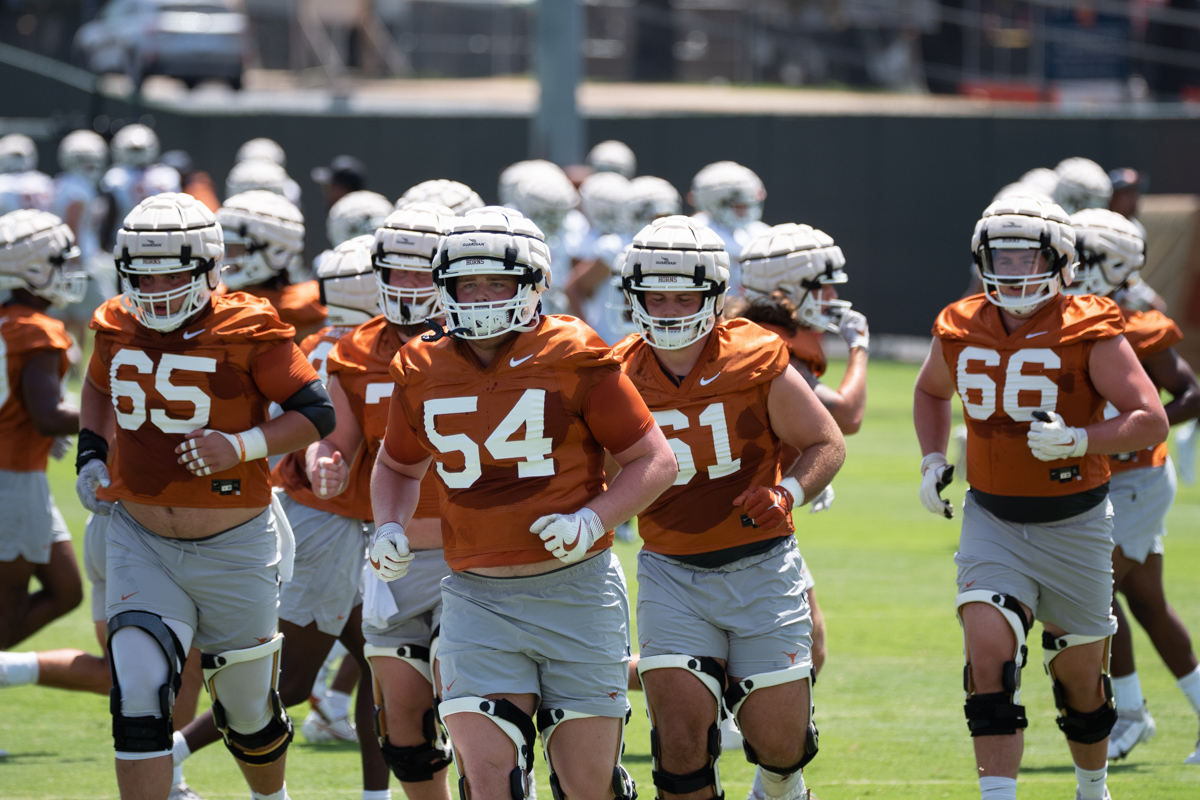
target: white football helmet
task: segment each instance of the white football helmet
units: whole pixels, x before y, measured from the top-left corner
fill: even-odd
[[[97,183],[103,174],[109,151],[108,145],[100,135],[88,129],[79,129],[67,134],[60,143],[58,150],[58,162],[61,169],[66,172],[79,174],[93,183]]]
[[[452,333],[467,339],[486,339],[512,331],[531,331],[539,324],[539,306],[541,295],[551,285],[550,252],[541,231],[531,221],[510,208],[489,206],[469,212],[453,221],[451,230],[439,241],[434,261],[433,278]],[[471,275],[515,275],[518,280],[516,295],[508,300],[469,303],[457,301],[456,278]]]
[[[517,162],[504,169],[500,175],[498,186],[499,204],[510,208],[515,208],[516,188],[520,181],[528,175],[551,174],[563,171],[553,162],[538,159]]]
[[[1059,179],[1058,175],[1054,170],[1044,167],[1036,167],[1025,172],[1017,182],[1032,188],[1038,193],[1046,195],[1053,198]]]
[[[36,169],[38,161],[38,153],[35,143],[30,137],[23,134],[8,134],[0,138],[0,173],[24,172]]]
[[[439,302],[439,291],[432,281],[433,261],[441,236],[448,232],[456,218],[450,208],[430,203],[412,203],[391,213],[375,232],[373,262],[378,292],[381,298],[382,312],[390,322],[399,325],[415,325],[442,314]],[[412,287],[392,286],[391,279],[393,270],[429,276],[429,284]]]
[[[237,163],[254,160],[263,160],[272,162],[281,167],[286,167],[286,155],[284,150],[275,140],[264,137],[247,140],[238,148],[235,159]]]
[[[631,189],[631,182],[617,172],[602,172],[591,175],[583,181],[579,189],[580,209],[587,219],[592,230],[599,235],[605,235],[625,232],[629,227],[629,197]]]
[[[637,233],[627,254],[622,269],[622,281],[634,322],[641,337],[653,347],[669,350],[680,349],[700,340],[712,330],[722,309],[729,280],[729,256],[720,237],[708,227],[689,217],[678,215],[658,219]],[[645,305],[645,292],[700,292],[704,298],[698,313],[682,318],[651,317]]]
[[[327,217],[326,232],[331,247],[335,247],[352,238],[363,235],[372,235],[393,210],[393,203],[385,196],[371,191],[361,190],[346,194],[331,207]]]
[[[226,267],[220,278],[231,291],[262,283],[289,268],[300,258],[304,248],[305,224],[300,210],[284,197],[265,190],[254,190],[231,196],[217,212],[217,219],[223,228],[225,246],[232,250],[237,246],[237,250],[226,259]]]
[[[114,136],[111,142],[112,163],[130,167],[146,167],[156,162],[160,153],[160,144],[159,139],[153,130],[140,122],[123,126]]]
[[[993,196],[992,203],[1006,198],[1018,196],[1035,198],[1049,202],[1053,202],[1052,195],[1042,191],[1037,185],[1018,181],[1004,186]]]
[[[761,220],[766,191],[760,178],[749,168],[731,161],[723,161],[710,164],[701,169],[692,180],[691,199],[697,210],[707,213],[715,223],[730,230],[736,230]],[[740,215],[734,211],[734,206],[746,206],[746,211]]]
[[[848,280],[844,269],[846,260],[842,250],[827,233],[805,224],[788,223],[774,226],[746,244],[739,258],[743,288],[748,296],[769,296],[776,291],[781,291],[796,308],[796,319],[811,329],[838,333],[842,315],[851,308],[851,303],[845,300],[822,297],[822,288],[828,285],[844,284]]]
[[[1098,296],[1107,296],[1125,286],[1132,275],[1142,268],[1145,262],[1145,240],[1137,225],[1118,213],[1105,209],[1094,208],[1081,210],[1069,218],[1074,231],[1078,263],[1074,280],[1064,291],[1070,294],[1094,294]]]
[[[1052,198],[1068,215],[1087,208],[1107,208],[1112,194],[1112,184],[1108,173],[1097,163],[1087,158],[1076,157],[1063,160],[1054,168],[1058,179]]]
[[[567,213],[579,204],[579,195],[565,172],[555,166],[553,170],[543,169],[531,170],[520,179],[514,188],[511,206],[535,224],[547,239],[560,234]]]
[[[1016,316],[1027,316],[1072,283],[1076,259],[1075,234],[1067,215],[1058,205],[1033,197],[1008,197],[989,205],[976,225],[972,241],[972,251],[987,299]],[[1000,250],[1025,250],[1040,253],[1046,260],[1046,271],[1027,275],[999,275],[994,268],[995,253]],[[1019,289],[1021,294],[1008,294],[1003,289]]]
[[[123,290],[122,305],[145,327],[161,332],[173,331],[206,306],[218,284],[220,267],[224,252],[222,230],[213,214],[202,202],[185,193],[162,193],[143,200],[126,217],[117,235],[113,254]],[[152,292],[138,288],[143,277],[175,274],[188,272],[188,282],[174,289]],[[171,305],[181,301],[180,307],[172,313]]]
[[[48,212],[34,209],[22,209],[0,216],[0,289],[24,289],[60,307],[81,301],[87,287],[88,273],[78,268],[79,249],[76,245],[72,231],[60,218]]]
[[[461,215],[470,210],[484,207],[485,203],[477,193],[467,185],[456,181],[444,179],[434,179],[421,182],[411,187],[397,200],[394,208],[398,210],[411,203],[431,203],[449,208],[455,215]]]
[[[327,323],[336,326],[357,326],[380,314],[379,291],[373,272],[372,257],[375,239],[373,235],[362,235],[347,240],[325,254],[316,270],[315,276],[320,288],[320,300],[327,308]]]
[[[625,143],[615,140],[607,140],[595,145],[586,156],[586,162],[597,173],[612,172],[618,174],[631,181],[636,173],[636,157],[632,150]]]
[[[277,164],[264,160],[250,160],[235,164],[227,176],[225,193],[227,198],[250,191],[259,190],[266,191],[285,197],[289,178],[285,170]]]
[[[639,176],[630,182],[629,212],[631,231],[636,232],[660,217],[682,214],[682,197],[676,188],[666,180],[655,176]]]

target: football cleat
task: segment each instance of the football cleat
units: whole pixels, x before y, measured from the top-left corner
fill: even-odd
[[[743,736],[735,720],[732,716],[728,716],[722,721],[720,730],[721,736],[721,746],[722,752],[728,752],[742,749]]]
[[[1107,786],[1106,785],[1102,800],[1112,800],[1111,795]],[[1075,797],[1076,800],[1082,800],[1082,796],[1078,788]]]
[[[335,741],[354,742],[358,741],[357,731],[346,715],[335,719],[327,717],[318,700],[315,704],[310,696],[312,707],[302,726],[302,733],[310,743],[323,743]]]
[[[1194,752],[1184,759],[1184,764],[1191,764],[1200,765],[1200,738],[1198,738]]]
[[[1135,711],[1123,711],[1118,709],[1118,717],[1108,739],[1108,759],[1113,760],[1124,758],[1140,743],[1150,741],[1156,734],[1156,723],[1144,705]]]
[[[198,793],[184,782],[172,786],[168,800],[205,800]]]

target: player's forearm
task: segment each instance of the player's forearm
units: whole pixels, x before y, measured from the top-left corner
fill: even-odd
[[[111,443],[115,435],[115,412],[113,408],[111,397],[98,389],[89,381],[85,380],[81,392],[81,406],[79,414],[79,428],[93,431]]]
[[[803,502],[810,501],[829,485],[844,462],[845,456],[844,440],[839,435],[837,438],[811,445],[803,450],[791,467],[784,475],[797,481],[804,492]],[[802,498],[793,498],[797,505],[801,505]]]
[[[385,453],[381,450],[380,457],[376,459],[371,478],[371,491],[373,518],[377,526],[387,522],[396,522],[404,526],[408,526],[417,507],[420,495],[420,479],[398,472],[385,463]]]
[[[280,455],[302,450],[318,440],[319,434],[316,428],[310,420],[298,411],[286,411],[280,416],[266,422],[259,426],[263,434],[270,455]]]
[[[913,418],[917,437],[923,456],[934,452],[943,453],[947,452],[951,426],[951,400],[932,395],[917,387],[914,392]]]
[[[52,437],[72,435],[78,433],[80,426],[80,410],[64,403],[56,406],[42,407],[36,412],[30,407],[32,421],[37,432],[41,435],[47,437]]]
[[[634,517],[647,507],[673,483],[678,472],[678,465],[668,445],[665,453],[657,448],[642,456],[625,463],[606,491],[586,504],[598,515],[606,530],[610,530]]]
[[[864,349],[855,348],[850,351],[847,369],[837,390],[841,400],[836,409],[830,408],[831,413],[843,433],[848,435],[856,433],[860,430],[865,410],[867,395],[867,372],[868,354]]]
[[[1086,427],[1088,438],[1087,452],[1091,454],[1113,454],[1131,452],[1152,447],[1166,440],[1169,430],[1166,414],[1160,404],[1157,408],[1152,407],[1126,411],[1113,418]]]

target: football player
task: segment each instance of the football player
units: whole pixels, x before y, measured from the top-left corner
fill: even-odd
[[[0,442],[0,508],[4,509],[0,525],[0,650],[10,649],[47,624],[77,607],[82,599],[82,584],[69,532],[55,504],[45,473],[56,439],[79,432],[79,410],[63,401],[61,386],[69,364],[68,351],[73,345],[62,323],[43,313],[53,304],[60,306],[81,301],[87,276],[78,266],[79,251],[70,228],[50,212],[23,208],[0,217],[0,287],[11,291],[8,300],[0,308]],[[31,669],[36,679],[37,661],[35,654],[22,654],[24,673],[2,682],[23,682]],[[28,583],[36,576],[42,588],[31,595]]]
[[[259,137],[244,142],[238,149],[234,159],[237,165],[247,162],[269,162],[279,167],[279,171],[253,168],[246,169],[236,166],[227,179],[226,190],[226,197],[256,188],[261,188],[276,191],[297,206],[301,206],[301,191],[297,182],[286,173],[286,153],[277,142],[269,138]],[[264,185],[250,185],[254,181],[265,181]],[[238,171],[240,175],[234,176],[233,171]],[[282,170],[282,178],[277,177]]]
[[[440,581],[450,573],[442,550],[441,514],[434,476],[428,472],[421,482],[420,501],[406,532],[413,558],[404,580],[385,583],[372,572],[365,577],[362,628],[375,684],[379,741],[384,757],[411,800],[450,800],[446,771],[452,759],[441,721],[435,713],[438,635],[441,616]],[[447,207],[414,202],[391,214],[376,233],[373,246],[376,290],[382,301],[383,314],[351,331],[329,354],[330,390],[340,422],[334,433],[309,448],[308,460],[316,491],[344,498],[343,489],[370,502],[367,486],[360,483],[360,463],[369,471],[383,443],[393,383],[388,368],[400,347],[427,329],[424,322],[440,315],[440,306],[432,278],[433,258],[439,238],[456,219]],[[371,693],[360,689],[360,697],[371,698]]]
[[[143,200],[160,193],[181,191],[180,174],[173,168],[159,162],[161,147],[159,139],[152,129],[140,123],[124,125],[114,136],[110,143],[112,165],[101,180],[99,191],[107,197],[106,218],[101,227],[101,246],[106,250],[112,247],[117,232],[127,214]]]
[[[681,468],[673,485],[637,517],[644,544],[638,560],[638,633],[641,640],[638,668],[650,715],[654,782],[660,797],[723,797],[717,766],[723,700],[740,725],[748,758],[763,767],[763,787],[768,798],[808,798],[801,769],[816,754],[816,730],[811,724],[811,623],[791,513],[828,484],[844,460],[844,443],[832,417],[789,362],[788,349],[777,336],[746,320],[718,320],[727,287],[729,257],[715,232],[685,216],[669,216],[639,231],[622,269],[623,283],[639,333],[622,340],[612,351],[668,436]],[[782,463],[784,444],[803,454]]]
[[[299,209],[281,195],[263,190],[253,190],[228,198],[216,215],[224,231],[227,265],[220,278],[229,291],[242,291],[265,299],[273,305],[283,321],[295,328],[298,342],[320,329],[329,313],[319,299],[320,289],[315,280],[292,283],[289,273],[302,258],[305,232],[304,219]]]
[[[125,220],[114,253],[124,293],[101,306],[93,320],[95,346],[83,390],[76,488],[81,501],[93,513],[110,515],[106,540],[106,606],[113,687],[111,704],[118,784],[123,798],[166,798],[172,775],[172,706],[184,655],[193,643],[203,652],[203,674],[219,726],[256,799],[285,799],[284,756],[293,731],[277,690],[280,637],[277,631],[278,581],[290,579],[292,543],[282,512],[272,512],[267,455],[300,450],[334,428],[333,407],[313,368],[292,341],[295,329],[281,322],[268,302],[238,292],[214,297],[223,253],[222,229],[210,211],[189,195],[167,193],[143,200]],[[267,418],[271,401],[284,409],[278,419]]]
[[[623,721],[627,715],[628,601],[620,565],[610,549],[613,526],[635,515],[674,480],[677,469],[671,450],[637,392],[608,355],[608,347],[576,317],[542,316],[538,303],[550,280],[549,251],[537,226],[507,208],[487,207],[466,213],[440,241],[432,271],[449,330],[410,342],[399,351],[390,368],[395,380],[385,438],[373,474],[372,497],[377,528],[370,553],[371,568],[384,580],[402,579],[415,557],[406,533],[419,502],[421,480],[433,459],[442,500],[444,555],[453,573],[443,580],[439,657],[443,700],[438,708],[450,731],[464,798],[527,798],[535,737],[540,728],[556,797],[633,797],[632,781],[619,765]],[[606,489],[603,470],[605,449],[623,469]]]
[[[1156,391],[1123,335],[1122,315],[1111,299],[1061,294],[1072,281],[1076,259],[1075,234],[1062,208],[1037,198],[1012,197],[989,205],[976,226],[971,247],[985,292],[956,302],[941,312],[933,328],[934,341],[915,385],[914,422],[922,454],[920,499],[928,511],[949,518],[954,510],[939,494],[953,476],[945,457],[954,394],[961,396],[967,428],[968,489],[959,546],[956,608],[965,638],[965,714],[974,745],[982,797],[1013,800],[1027,719],[1020,701],[1021,670],[1027,655],[1026,639],[1035,617],[1042,619],[1044,663],[1052,682],[1059,727],[1067,738],[1077,777],[1077,799],[1107,799],[1107,739],[1116,719],[1108,674],[1109,640],[1118,627],[1112,615],[1112,506],[1108,498],[1109,454],[1142,450],[1164,440],[1168,424]],[[1116,412],[1105,420],[1106,401]]]
[[[583,234],[567,244],[573,264],[564,291],[572,313],[583,319],[607,342],[614,344],[623,336],[610,328],[605,304],[613,300],[607,289],[612,274],[611,263],[630,241],[629,198],[631,183],[616,172],[596,173],[585,179],[580,188],[580,206],[588,224]]]
[[[624,143],[616,140],[607,140],[599,143],[591,148],[586,157],[585,162],[596,173],[612,172],[620,175],[628,180],[633,180],[637,170],[636,156],[630,147]]]
[[[1107,209],[1113,192],[1112,183],[1108,173],[1096,162],[1083,157],[1073,157],[1062,160],[1055,168],[1057,180],[1054,186],[1053,198],[1069,215],[1084,209],[1095,208]]]
[[[395,209],[398,210],[411,203],[430,203],[443,206],[460,216],[470,210],[483,207],[484,203],[478,194],[468,186],[459,182],[445,179],[432,179],[417,184],[411,187],[396,201]]]
[[[49,176],[37,169],[38,155],[36,145],[31,138],[23,134],[8,134],[0,138],[0,215],[16,210],[29,208],[43,210],[51,210],[54,193],[53,182]]]
[[[727,251],[735,259],[750,240],[764,233],[770,227],[761,220],[766,191],[760,177],[747,167],[732,161],[710,163],[695,175],[688,196],[688,201],[696,210],[695,218],[715,231],[725,243]],[[730,294],[741,294],[740,269],[735,260],[731,265]]]
[[[1110,456],[1110,496],[1114,509],[1113,589],[1125,595],[1135,616],[1146,631],[1196,713],[1200,713],[1200,668],[1186,627],[1166,598],[1162,582],[1165,520],[1175,496],[1175,471],[1164,441],[1148,449]],[[1139,227],[1121,215],[1106,209],[1086,209],[1071,216],[1080,264],[1069,294],[1115,295],[1144,264],[1145,244]],[[1183,337],[1175,323],[1159,311],[1133,311],[1122,308],[1125,336],[1155,386],[1171,395],[1164,412],[1172,426],[1200,416],[1200,384],[1191,368],[1173,348]],[[1108,742],[1109,759],[1125,757],[1139,743],[1151,739],[1156,726],[1145,705],[1134,661],[1132,635],[1119,601],[1114,597],[1113,610],[1119,626],[1113,641],[1113,687],[1118,718]],[[1186,761],[1200,764],[1200,743]]]
[[[368,675],[362,641],[360,581],[365,564],[366,525],[362,516],[370,514],[369,487],[371,463],[361,456],[352,467],[353,491],[334,499],[309,477],[304,450],[285,455],[272,472],[273,483],[282,489],[280,503],[296,538],[293,578],[280,587],[279,628],[284,642],[280,656],[280,696],[286,708],[308,700],[318,671],[335,641],[340,641]],[[362,236],[341,244],[323,263],[319,279],[323,296],[329,299],[330,326],[304,339],[299,346],[325,384],[330,353],[336,342],[378,311],[377,292],[371,272],[372,237]],[[222,738],[211,710],[174,737],[173,757],[178,765],[198,750]],[[377,746],[368,738],[363,744],[364,794],[387,790],[387,772]],[[359,725],[372,725],[373,707],[369,686],[361,694],[356,716]],[[354,729],[348,725],[344,711],[339,718],[341,737],[354,741]]]

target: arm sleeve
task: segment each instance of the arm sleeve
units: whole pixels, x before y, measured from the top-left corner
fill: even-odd
[[[597,383],[588,395],[583,412],[584,419],[593,435],[601,445],[611,453],[619,453],[629,448],[647,434],[656,424],[644,401],[633,384],[624,373],[614,369],[610,374]]]
[[[298,391],[313,381],[319,380],[319,376],[301,350],[292,341],[283,341],[272,345],[267,349],[259,353],[251,368],[253,378],[260,391],[269,399],[281,405]]]
[[[430,456],[430,452],[424,447],[411,427],[403,410],[403,402],[399,386],[393,392],[390,404],[387,428],[384,440],[384,446],[389,457],[399,464],[418,464]]]

